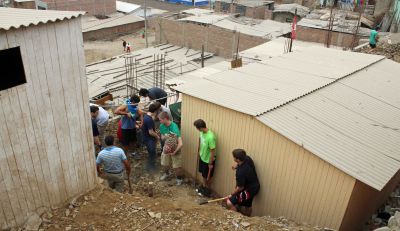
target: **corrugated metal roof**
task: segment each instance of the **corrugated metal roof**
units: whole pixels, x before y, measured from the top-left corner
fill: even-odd
[[[191,8],[193,9],[189,9],[181,11],[182,13],[194,15],[196,15],[211,14],[215,11],[206,9],[198,8]]]
[[[87,17],[91,19],[85,19],[85,16],[82,20],[82,31],[85,32],[93,31],[101,29],[114,27],[116,26],[139,22],[144,21],[144,20],[145,19],[135,15],[125,15],[121,13],[116,13],[112,15],[110,16],[112,17],[105,19],[101,19],[101,20],[91,16]]]
[[[277,5],[275,6],[273,11],[274,13],[281,12],[289,12],[293,14],[295,14],[296,8],[297,10],[297,15],[301,17],[305,17],[306,15],[310,13],[310,12],[309,8],[295,3],[291,3],[293,4],[283,4]]]
[[[335,50],[322,48],[309,48],[303,51],[294,52],[266,60],[261,63],[252,63],[242,67],[217,73],[176,87],[177,90],[186,94],[194,96],[237,111],[256,116],[264,113],[314,91],[341,78],[351,74],[375,62],[384,58],[384,57]]]
[[[14,28],[27,27],[33,25],[37,25],[41,23],[55,22],[67,19],[75,18],[85,14],[85,12],[65,11],[40,10],[8,8],[0,7],[0,29],[7,30]]]
[[[400,65],[389,60],[383,60],[368,68],[354,74],[314,93],[301,98],[282,107],[257,117],[260,121],[321,158],[334,166],[377,190],[381,190],[400,168],[400,95],[398,91],[400,87],[400,77],[395,75],[399,73]]]
[[[400,168],[400,95],[398,91],[400,87],[400,65],[383,57],[323,48],[312,47],[288,54],[278,56],[261,62],[249,64],[240,68],[220,72],[196,79],[175,88],[183,93],[241,112],[255,116],[260,121],[349,175],[380,191]]]
[[[116,1],[116,9],[117,11],[125,13],[129,13],[134,11],[140,8],[142,6],[140,5],[134,4],[126,2],[120,1]]]

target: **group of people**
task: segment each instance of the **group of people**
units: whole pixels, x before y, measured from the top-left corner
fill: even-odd
[[[179,185],[183,184],[182,153],[183,141],[179,127],[173,120],[170,110],[166,107],[167,95],[162,89],[157,88],[141,89],[138,96],[134,95],[123,104],[117,108],[114,113],[121,116],[121,122],[122,138],[120,139],[123,149],[114,146],[114,135],[106,136],[104,140],[105,146],[99,153],[96,160],[98,175],[107,179],[109,186],[117,191],[122,192],[124,183],[123,172],[125,168],[126,174],[130,177],[130,166],[126,155],[130,150],[135,150],[138,139],[136,135],[139,128],[141,133],[141,143],[145,145],[148,153],[146,169],[150,173],[156,171],[156,160],[157,156],[156,149],[158,141],[160,141],[162,174],[159,180],[167,180],[174,172],[176,177],[176,184]],[[236,186],[231,194],[226,197],[228,208],[237,212],[239,207],[245,207],[241,212],[245,215],[250,216],[253,198],[258,193],[260,186],[253,161],[246,153],[244,149],[236,149],[232,151],[232,156],[235,163],[232,169],[236,171]],[[212,130],[208,128],[204,120],[198,118],[193,124],[195,129],[199,130],[198,156],[198,171],[201,175],[203,179],[201,186],[195,190],[199,195],[211,197],[211,184],[214,174],[217,155],[216,149],[217,145],[216,136]],[[101,113],[99,106],[97,111],[93,108],[92,118],[96,119]],[[135,157],[138,153],[134,152],[130,155]]]

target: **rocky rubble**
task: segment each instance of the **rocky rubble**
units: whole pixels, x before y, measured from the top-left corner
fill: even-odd
[[[395,216],[390,217],[388,221],[388,225],[387,226],[376,229],[373,231],[400,231],[400,212],[396,211],[394,215]]]
[[[385,56],[389,59],[391,59],[397,62],[400,62],[400,43],[395,44],[383,43],[379,43],[377,47],[377,48],[371,50],[369,47],[369,46],[364,48],[360,50],[360,52],[365,53],[373,54],[377,55],[381,55]]]

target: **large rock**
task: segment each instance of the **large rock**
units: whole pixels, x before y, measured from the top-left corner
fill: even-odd
[[[390,218],[388,221],[388,227],[392,230],[398,228],[396,229],[400,229],[400,212],[396,211],[395,215],[391,217]]]
[[[389,231],[391,230],[387,227],[383,227],[379,228],[374,230],[375,231]]]
[[[42,222],[42,220],[37,213],[31,213],[30,212],[29,217],[25,224],[25,230],[28,231],[38,231],[40,226]]]

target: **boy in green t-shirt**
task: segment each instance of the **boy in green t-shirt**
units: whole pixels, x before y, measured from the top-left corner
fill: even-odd
[[[160,113],[158,117],[160,121],[160,129],[161,139],[165,142],[161,156],[161,164],[163,167],[165,172],[160,178],[160,180],[166,180],[170,175],[170,168],[171,164],[175,172],[177,179],[176,178],[177,185],[181,185],[183,181],[182,160],[182,156],[180,151],[183,145],[181,136],[179,128],[176,123],[170,120],[168,113],[164,111]]]
[[[210,192],[211,179],[213,175],[215,167],[215,163],[216,151],[215,153],[216,145],[216,136],[211,130],[207,128],[204,120],[199,119],[194,122],[196,129],[200,131],[199,148],[198,146],[199,158],[198,164],[199,168],[199,172],[202,174],[203,180],[203,185],[196,191],[200,194],[209,197],[211,193]]]

